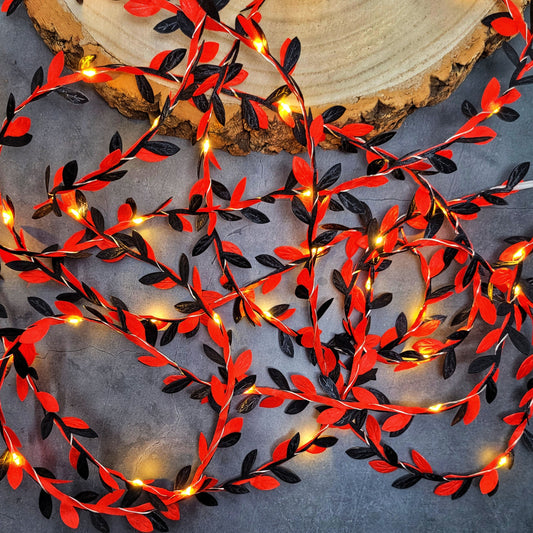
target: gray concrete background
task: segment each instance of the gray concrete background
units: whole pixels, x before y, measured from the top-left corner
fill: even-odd
[[[390,487],[397,474],[378,475],[366,463],[350,460],[343,451],[358,444],[338,431],[339,443],[322,455],[301,457],[290,466],[304,480],[298,485],[284,485],[272,492],[253,491],[246,496],[220,495],[218,507],[208,508],[193,500],[183,503],[181,521],[170,524],[170,531],[268,532],[431,531],[527,532],[533,530],[533,508],[530,503],[532,456],[519,444],[513,471],[502,471],[500,489],[492,499],[481,495],[476,486],[458,502],[432,495],[433,483],[423,481],[404,492]],[[107,464],[135,477],[173,478],[177,470],[194,459],[198,428],[209,433],[213,419],[208,409],[192,405],[186,394],[162,395],[161,380],[169,373],[136,364],[137,349],[105,331],[84,325],[76,329],[59,329],[41,344],[38,366],[43,387],[56,395],[66,416],[82,416],[102,437],[91,444],[91,450]],[[4,148],[0,163],[0,190],[12,198],[19,212],[19,222],[36,248],[64,240],[74,227],[50,216],[37,223],[31,220],[31,206],[44,199],[44,169],[49,163],[53,170],[76,157],[82,172],[88,172],[105,155],[110,138],[117,129],[128,144],[144,130],[146,123],[128,120],[106,106],[90,88],[83,88],[91,103],[77,108],[55,95],[29,107],[34,139],[26,148]],[[499,396],[489,408],[483,401],[480,417],[470,426],[450,426],[451,413],[415,421],[409,431],[390,442],[403,456],[413,447],[427,457],[436,470],[473,470],[501,451],[509,432],[500,418],[511,412],[524,387],[512,378],[521,361],[514,350],[508,349],[502,365]],[[523,116],[512,125],[491,119],[500,136],[487,146],[458,145],[454,154],[460,170],[449,176],[435,176],[435,183],[448,199],[503,181],[516,164],[531,159],[532,87],[526,86],[523,99],[515,107]],[[111,223],[120,204],[129,196],[136,198],[141,212],[150,210],[172,195],[176,207],[186,204],[181,195],[193,184],[198,148],[177,139],[182,152],[158,165],[134,162],[126,179],[90,196],[90,203],[99,207]],[[410,117],[387,147],[397,154],[440,141],[462,123],[460,104],[466,97],[478,106],[482,87],[494,75],[507,79],[511,65],[501,51],[477,65],[470,77],[449,100],[433,108],[420,110]],[[31,77],[39,65],[46,67],[52,57],[34,31],[22,8],[10,18],[0,17],[0,109],[11,91],[19,101],[28,94]],[[187,298],[177,290],[169,294],[140,287],[136,279],[151,270],[132,261],[110,266],[93,259],[72,269],[106,295],[119,296],[134,312],[172,314],[172,304]],[[256,447],[264,460],[274,444],[298,431],[313,431],[310,409],[293,418],[276,411],[257,409],[245,417],[244,438],[233,448],[220,451],[209,473],[222,479],[236,471],[247,452]],[[476,378],[466,373],[476,345],[475,338],[461,353],[457,373],[444,383],[438,367],[393,376],[388,370],[380,370],[377,386],[394,402],[433,402],[468,392]],[[509,198],[509,206],[487,209],[466,226],[480,252],[493,260],[503,248],[502,237],[519,234],[531,235],[531,190]],[[265,227],[239,222],[220,226],[224,236],[238,244],[249,258],[283,244],[297,244],[305,237],[301,226],[282,205],[260,207],[273,221]],[[56,504],[50,521],[40,515],[37,504],[38,488],[26,479],[15,493],[4,480],[1,488],[0,531],[12,533],[69,531],[60,519]],[[20,406],[12,387],[7,386],[0,399],[15,428],[29,442],[28,457],[64,476],[72,475],[64,459],[65,445],[53,438],[40,442],[38,408],[29,400]],[[241,159],[217,153],[223,170],[214,177],[233,187],[243,175],[248,177],[250,194],[270,192],[284,182],[291,166],[291,157],[253,154]],[[314,375],[301,351],[290,361],[279,350],[272,330],[235,326],[235,349],[252,348],[259,383],[270,384],[265,368],[275,366],[287,375],[298,372]],[[384,332],[399,311],[413,309],[417,302],[417,265],[401,258],[380,281],[380,289],[394,291],[394,305],[374,318],[375,332]],[[10,325],[23,326],[38,318],[25,299],[34,294],[51,302],[63,289],[23,284],[11,270],[3,269],[5,280],[0,287],[0,301],[8,308]],[[164,261],[174,265],[183,250],[190,250],[198,235],[175,233],[158,220],[145,225],[141,231]],[[396,182],[360,195],[380,217],[394,202],[406,209],[414,190],[409,183]],[[198,352],[199,340],[176,339],[165,351],[206,377],[213,371]],[[344,179],[364,170],[359,156],[320,151],[318,160],[323,171],[342,161]],[[320,279],[322,300],[334,293],[329,283],[331,269],[340,265],[332,253],[323,262]],[[214,288],[219,274],[208,253],[197,260],[205,285]],[[261,303],[300,305],[291,292],[280,290]],[[340,330],[333,307],[323,329],[333,332]],[[109,520],[114,532],[131,530],[124,520]],[[82,516],[79,531],[94,531],[87,516]],[[240,271],[241,282],[255,276]],[[231,323],[230,309],[220,314]],[[301,328],[302,317],[290,323]],[[100,488],[90,482],[83,488]]]

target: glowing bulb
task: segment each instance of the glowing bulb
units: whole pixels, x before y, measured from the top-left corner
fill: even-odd
[[[248,394],[247,395],[255,393],[256,390],[255,385],[252,385],[251,387],[246,390],[245,390],[244,394]]]
[[[263,53],[265,46],[263,40],[258,38],[252,42],[258,53]]]
[[[155,324],[156,322],[157,324],[157,319],[152,318],[151,320],[150,318],[150,322]]]
[[[186,496],[190,496],[194,494],[195,492],[194,488],[191,486],[190,486],[185,489],[181,491],[181,495],[182,494]]]
[[[11,461],[17,466],[21,466],[23,462],[23,457],[18,454],[14,452],[11,455]]]
[[[310,197],[312,195],[312,191],[309,189],[307,189],[302,192],[302,196],[306,197]]]
[[[92,55],[88,55],[83,57],[80,61],[79,64],[79,70],[83,70],[87,69],[96,58],[96,57],[93,53]]]
[[[279,102],[279,108],[284,112],[287,114],[291,114],[292,112],[291,108],[287,103],[283,102]]]
[[[513,293],[515,297],[519,295],[521,293],[521,289],[519,285],[516,285],[513,291]]]
[[[263,316],[267,318],[271,318],[274,316],[269,312],[267,311],[263,313]]]
[[[160,121],[160,117],[156,117],[152,123],[152,128],[154,128],[158,127]]]
[[[216,324],[220,325],[221,324],[221,320],[220,316],[216,313],[214,313],[213,316],[213,320]]]
[[[210,142],[208,138],[206,138],[203,143],[202,148],[203,153],[205,154],[205,153],[209,152],[210,148]]]
[[[371,289],[372,285],[371,279],[369,278],[368,278],[365,284],[365,288],[368,292]]]
[[[77,210],[73,208],[69,209],[69,212],[74,218],[79,219],[81,218],[81,215],[78,210]]]
[[[132,221],[135,224],[140,224],[144,222],[144,218],[143,217],[139,217],[132,219]]]
[[[499,468],[507,464],[508,460],[507,456],[501,456],[497,464]]]
[[[90,78],[96,76],[97,72],[96,70],[92,69],[84,69],[83,71],[82,69],[82,73],[85,77],[89,77]]]
[[[13,216],[11,212],[7,210],[3,210],[2,213],[2,218],[5,225],[9,225],[12,220],[13,220]]]
[[[383,235],[382,237],[381,235],[377,237],[375,241],[376,245],[380,245],[383,241]]]
[[[75,325],[79,324],[82,320],[80,317],[76,316],[71,316],[67,318],[67,322],[70,324]]]
[[[489,108],[491,116],[498,113],[501,109],[501,106],[493,102],[493,103],[490,104]]]
[[[131,481],[131,485],[138,487],[141,487],[145,484],[144,483],[140,478],[139,480],[138,478]]]
[[[525,250],[526,249],[522,248],[516,252],[513,256],[513,260],[516,261],[518,261],[524,258],[525,254]]]
[[[437,404],[429,407],[428,410],[434,412],[439,412],[442,408],[443,407],[442,404]]]

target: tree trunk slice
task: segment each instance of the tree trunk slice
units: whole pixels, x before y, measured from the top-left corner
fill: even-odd
[[[375,125],[376,133],[397,128],[408,114],[417,108],[434,104],[446,98],[463,80],[479,57],[493,51],[503,39],[479,22],[488,14],[505,10],[504,2],[496,0],[379,0],[267,0],[262,10],[262,25],[271,51],[278,51],[285,38],[298,36],[302,44],[302,54],[294,75],[315,115],[336,103],[348,108],[340,122],[365,122]],[[96,54],[95,65],[120,63],[146,67],[158,52],[188,46],[189,40],[179,30],[166,36],[155,32],[153,26],[171,14],[163,11],[149,18],[136,18],[125,11],[124,1],[104,0],[87,0],[81,5],[75,0],[25,0],[28,13],[41,37],[52,50],[65,52],[69,66],[75,69],[84,55]],[[238,155],[247,154],[250,150],[264,152],[301,151],[290,130],[275,113],[269,113],[269,130],[250,131],[242,120],[239,105],[229,98],[225,101],[226,115],[225,128],[213,119],[209,134],[212,145]],[[152,82],[156,103],[152,106],[141,98],[133,76],[122,75],[112,81],[95,87],[107,102],[125,115],[133,118],[156,117],[171,87]],[[250,75],[240,88],[263,97],[283,84],[274,69],[256,53],[242,46],[239,58]],[[162,133],[193,139],[201,113],[187,102],[182,102],[161,128]],[[232,0],[221,12],[222,19],[232,26],[236,15],[250,0]],[[231,41],[218,33],[215,38],[221,45],[221,51],[227,51]],[[337,148],[336,139],[328,138],[323,144],[325,148]],[[528,0],[517,0],[523,8]]]

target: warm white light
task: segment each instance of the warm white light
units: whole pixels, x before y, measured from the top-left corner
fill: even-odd
[[[372,285],[371,279],[369,278],[368,278],[365,284],[365,287],[368,292],[371,289]]]
[[[442,404],[437,404],[429,407],[428,410],[434,412],[439,412],[442,408],[443,407]]]
[[[287,114],[289,114],[292,112],[291,108],[287,103],[283,102],[279,102],[279,108],[284,112]]]
[[[144,482],[140,479],[135,479],[131,481],[131,485],[138,487],[140,487],[144,485]]]
[[[262,39],[257,39],[253,41],[253,44],[256,49],[259,53],[261,53],[263,52],[265,47]]]
[[[272,318],[273,315],[269,312],[267,311],[263,313],[264,317],[268,318]]]
[[[202,149],[203,153],[205,153],[209,152],[210,148],[210,142],[208,138],[206,138],[203,142]]]
[[[516,285],[513,291],[513,293],[515,297],[519,295],[521,293],[521,289],[519,285]]]
[[[255,385],[253,385],[245,391],[244,394],[248,394],[247,395],[255,393]]]
[[[379,245],[382,244],[383,240],[383,235],[382,237],[381,235],[377,237],[375,243],[377,244],[375,245]]]
[[[498,462],[498,467],[501,467],[507,464],[508,460],[507,456],[501,456]]]
[[[97,73],[97,71],[93,69],[84,69],[83,71],[82,69],[82,74],[86,77],[90,77],[88,78],[94,77]]]
[[[181,491],[181,495],[182,494],[186,496],[190,496],[194,494],[195,492],[194,488],[191,486],[190,486],[185,489]]]
[[[133,223],[138,225],[139,224],[143,223],[144,222],[144,218],[142,217],[137,217],[132,220]]]
[[[70,324],[75,325],[79,324],[82,320],[80,317],[76,316],[69,316],[71,317],[67,318],[67,322]]]
[[[526,249],[522,248],[516,252],[513,256],[513,260],[516,261],[518,261],[524,258],[525,254],[525,250]]]
[[[11,212],[7,210],[3,210],[2,213],[2,218],[5,225],[9,225],[9,223],[13,220],[13,216]]]
[[[159,117],[156,117],[152,123],[152,128],[154,128],[158,127],[160,119]]]
[[[312,195],[312,191],[309,189],[307,189],[302,192],[302,196],[309,197]]]
[[[219,325],[221,324],[221,320],[220,316],[216,313],[213,314],[213,319],[215,323]]]
[[[22,465],[23,461],[23,457],[18,454],[14,452],[11,455],[11,461],[17,466],[18,466]]]
[[[69,212],[74,218],[79,219],[81,218],[81,215],[78,210],[74,209],[75,208],[71,208],[70,207]]]

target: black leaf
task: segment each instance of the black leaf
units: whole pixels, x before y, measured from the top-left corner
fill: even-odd
[[[120,247],[116,247],[114,248],[108,248],[100,251],[96,256],[98,258],[104,260],[110,260],[115,259],[125,254],[125,250]]]
[[[282,481],[293,484],[301,481],[300,477],[290,470],[284,467],[280,466],[271,466],[270,469],[272,473]]]
[[[371,301],[370,301],[368,305],[369,309],[378,309],[386,306],[392,301],[393,297],[392,293],[382,293],[375,298]]]
[[[267,267],[276,269],[276,270],[284,268],[284,266],[276,257],[266,254],[262,254],[255,257],[255,258],[258,262],[264,266],[268,266]]]
[[[238,404],[237,411],[241,414],[245,414],[253,410],[259,403],[261,399],[261,396],[253,394],[255,395],[248,395]]]
[[[300,435],[298,431],[290,440],[287,447],[287,458],[289,458],[293,457],[296,453],[298,449],[300,442]]]
[[[286,407],[284,412],[290,415],[297,414],[301,412],[308,406],[310,402],[306,400],[304,400],[297,399],[289,402]]]
[[[451,326],[455,326],[465,321],[468,317],[470,313],[471,309],[471,307],[464,307],[456,313],[451,322]]]
[[[512,122],[516,120],[521,116],[518,112],[511,108],[506,106],[502,106],[499,111],[496,115],[497,117],[506,122]]]
[[[322,304],[317,311],[317,320],[321,320],[320,319],[325,313],[329,308],[334,300],[334,298],[331,298]]]
[[[225,125],[226,118],[224,106],[218,94],[213,91],[211,98],[211,103],[213,107],[214,114],[219,123],[223,126]]]
[[[344,207],[353,213],[362,215],[361,214],[365,213],[365,208],[363,202],[359,201],[359,200],[349,193],[345,192],[340,192],[338,195],[339,198]]]
[[[147,515],[149,519],[154,527],[154,530],[165,533],[169,532],[169,528],[165,521],[161,517],[157,512],[153,511]],[[154,503],[155,500],[161,502],[160,505],[164,505],[164,509],[158,509],[161,511],[167,510],[167,508],[161,501],[157,496],[147,491],[148,498],[154,507],[158,508]]]
[[[257,456],[257,449],[254,449],[247,454],[244,459],[241,468],[241,477],[245,477],[251,472]]]
[[[55,89],[57,93],[70,103],[77,105],[81,105],[89,102],[88,97],[83,93],[79,91],[72,89],[68,87],[59,87]]]
[[[192,469],[191,465],[188,465],[180,469],[176,476],[174,483],[174,490],[179,490],[184,489],[187,485],[188,480]]]
[[[393,138],[396,134],[396,131],[387,131],[389,132],[384,132],[378,135],[366,142],[367,147],[368,146],[378,146],[383,144],[387,142]]]
[[[514,167],[507,181],[506,187],[510,190],[514,188],[526,175],[529,170],[530,166],[530,162],[524,162]]]
[[[340,177],[342,168],[340,163],[337,163],[328,170],[320,180],[318,184],[318,188],[322,190],[327,189],[336,183]]]
[[[520,62],[520,59],[517,53],[511,45],[506,41],[504,41],[502,47],[506,55],[512,63],[516,66],[518,66]]]
[[[205,235],[200,238],[197,242],[193,248],[192,252],[192,256],[196,256],[202,254],[210,245],[214,238],[214,233],[210,234],[212,235]]]
[[[150,84],[144,75],[135,75],[136,83],[142,98],[148,102],[148,103],[153,104],[155,100],[153,90]]]
[[[172,16],[172,17],[165,19],[161,21],[153,28],[156,32],[164,34],[172,33],[180,28],[180,23],[177,16]]]
[[[497,386],[493,379],[489,378],[486,383],[486,391],[485,389],[486,396],[486,400],[489,404],[493,402],[497,395]]]
[[[176,336],[179,323],[177,322],[172,322],[165,331],[164,331],[160,341],[160,346],[164,346],[170,343],[174,338]]]
[[[101,514],[91,512],[89,513],[91,522],[94,528],[101,533],[109,533],[110,529],[107,522]]]
[[[456,367],[456,356],[454,348],[447,350],[446,355],[444,359],[443,370],[443,376],[445,380],[452,376],[455,371]]]
[[[169,72],[181,63],[186,54],[186,49],[182,48],[178,48],[173,50],[165,57],[160,66],[159,69],[160,72]]]
[[[408,474],[396,479],[392,484],[393,487],[399,489],[406,489],[411,487],[417,483],[423,477],[416,474]]]
[[[79,493],[77,493],[74,497],[75,499],[82,503],[90,503],[97,499],[98,498],[98,494],[96,492],[92,491],[83,491]]]
[[[340,396],[337,388],[334,382],[329,376],[325,376],[321,374],[318,380],[321,387],[326,394],[331,398],[339,400]]]
[[[151,141],[143,144],[143,148],[154,154],[161,156],[171,156],[176,154],[181,149],[176,145],[166,141]]]
[[[455,500],[463,496],[467,492],[471,485],[472,481],[473,478],[468,478],[463,480],[463,482],[461,486],[451,497],[452,500]]]
[[[39,508],[41,513],[45,518],[49,519],[51,515],[53,507],[53,503],[52,498],[48,493],[41,489],[39,497]]]
[[[277,317],[281,316],[284,313],[289,309],[289,304],[279,304],[269,309],[269,312],[272,316]]]
[[[429,161],[438,172],[445,174],[449,174],[455,172],[457,168],[456,164],[450,159],[441,155],[437,154],[433,154],[427,157]]]
[[[35,72],[32,78],[31,85],[31,92],[33,93],[37,88],[42,86],[44,79],[44,73],[42,67],[39,67]]]
[[[218,502],[214,496],[208,493],[203,492],[201,493],[196,493],[195,496],[198,501],[204,505],[209,506],[217,506]]]
[[[489,193],[487,192],[482,192],[481,195],[486,201],[494,205],[507,205],[507,201],[505,199]]]
[[[0,137],[0,145],[8,146],[13,147],[21,147],[27,145],[32,139],[32,135],[27,133],[20,136],[15,137],[11,136]]]
[[[424,238],[430,239],[434,237],[441,227],[445,219],[444,214],[440,209],[430,218],[426,227],[424,234]]]
[[[293,196],[291,203],[291,208],[293,213],[299,220],[308,225],[311,223],[311,215],[307,210],[298,196]]]
[[[294,357],[294,349],[293,342],[291,336],[284,332],[278,329],[278,341],[281,351],[286,355],[290,357]]]
[[[467,405],[466,403],[463,403],[458,409],[451,423],[452,426],[455,425],[461,421],[464,417],[466,413]]]
[[[28,302],[41,314],[45,316],[53,316],[54,313],[49,305],[45,301],[40,298],[36,297],[28,297]]]
[[[215,350],[208,345],[207,344],[203,344],[203,348],[204,352],[207,357],[218,365],[223,366],[224,366],[225,362],[223,356],[220,354]]]
[[[345,283],[341,273],[338,270],[334,269],[332,273],[332,281],[335,288],[340,292],[346,296],[349,292],[348,288]]]
[[[243,97],[241,103],[241,110],[242,116],[244,120],[247,124],[250,130],[257,130],[260,128],[259,124],[259,120],[256,112],[248,98]]]
[[[338,442],[338,438],[330,436],[323,436],[325,437],[320,437],[316,439],[313,441],[313,445],[315,445],[324,448],[329,448],[333,446]]]
[[[54,426],[55,413],[48,412],[43,418],[40,425],[41,435],[42,440],[45,440],[50,434]]]
[[[301,44],[298,38],[296,37],[291,40],[287,48],[284,60],[282,66],[285,72],[288,73],[294,68],[300,56],[301,52]]]
[[[231,195],[229,191],[224,184],[218,181],[212,179],[211,183],[212,189],[214,194],[220,198],[224,200],[230,201],[231,199]]]
[[[265,214],[258,210],[250,207],[245,208],[240,211],[245,217],[254,223],[259,224],[264,224],[270,221],[268,217]]]
[[[105,222],[104,218],[102,214],[97,208],[93,207],[92,206],[90,211],[94,226],[95,226],[97,232],[101,234],[102,233],[104,233],[105,229]]]
[[[82,452],[79,456],[77,461],[76,468],[77,472],[83,480],[84,479],[88,479],[89,475],[89,469],[88,465],[87,456],[86,454]]]
[[[52,204],[48,203],[49,204],[45,204],[36,210],[35,211],[32,216],[32,219],[38,219],[42,218],[52,212],[53,208]]]
[[[467,118],[471,118],[477,115],[477,111],[475,107],[472,103],[467,100],[466,100],[462,103],[461,110],[463,113]]]
[[[176,380],[166,385],[162,388],[162,392],[170,394],[179,392],[187,387],[192,381],[192,379],[187,377],[183,377],[182,379]]]
[[[336,105],[329,108],[322,113],[323,120],[325,124],[333,122],[337,120],[342,117],[346,110],[345,106]]]
[[[218,445],[219,448],[225,448],[230,447],[234,445],[239,441],[241,437],[241,433],[239,432],[232,432],[225,436],[221,439]]]
[[[397,337],[401,339],[406,333],[408,328],[408,325],[406,316],[402,311],[398,316],[395,323],[395,326]]]
[[[122,139],[120,134],[117,130],[113,135],[110,141],[109,146],[109,152],[111,153],[115,151],[116,150],[118,150],[122,152],[123,148],[123,146]]]
[[[284,375],[278,370],[275,368],[270,367],[269,369],[268,367],[268,372],[271,378],[275,383],[281,390],[290,390],[290,387],[288,382]]]
[[[524,335],[512,327],[509,327],[508,330],[509,337],[514,346],[522,353],[525,355],[528,355],[532,353],[532,348],[531,344]]]
[[[0,304],[0,318],[6,318],[8,317],[6,308],[5,307],[3,304]]]
[[[158,283],[168,278],[168,274],[164,272],[158,272],[160,271],[156,272],[155,272],[147,274],[143,276],[139,279],[139,282],[145,285],[153,285]]]
[[[366,170],[367,175],[375,175],[379,173],[384,167],[386,163],[385,159],[381,158],[378,158],[369,163]]]
[[[482,356],[477,358],[471,362],[468,369],[468,373],[471,374],[481,372],[487,369],[492,366],[492,365],[496,360],[495,355],[488,355]]]
[[[16,105],[15,99],[13,93],[9,93],[8,101],[6,107],[6,117],[7,121],[11,121],[13,118],[15,113]]]
[[[348,456],[354,459],[362,460],[370,458],[376,455],[375,451],[369,447],[355,447],[349,449],[345,452]]]
[[[337,230],[331,230],[323,232],[316,237],[312,244],[314,246],[324,246],[328,244],[334,239],[337,234]]]
[[[222,255],[223,259],[236,266],[240,268],[251,268],[250,262],[244,257],[236,253],[230,252],[224,252]]]
[[[179,312],[187,314],[192,313],[201,309],[202,309],[202,307],[200,303],[196,301],[183,301],[185,302],[180,302],[174,305],[174,306]]]

